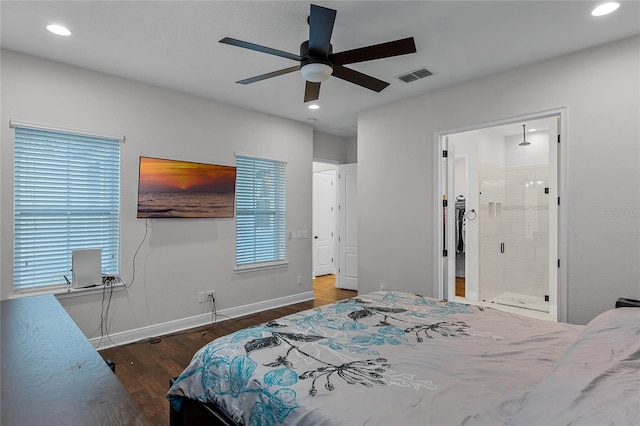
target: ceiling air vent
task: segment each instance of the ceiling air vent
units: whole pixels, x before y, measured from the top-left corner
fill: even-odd
[[[425,68],[422,68],[417,70],[401,75],[396,78],[398,78],[406,83],[407,83],[433,75],[431,74],[434,74]]]

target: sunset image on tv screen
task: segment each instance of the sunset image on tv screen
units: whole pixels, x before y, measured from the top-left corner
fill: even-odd
[[[137,218],[216,218],[233,217],[234,211],[236,168],[232,166],[227,166],[145,157],[140,157]]]

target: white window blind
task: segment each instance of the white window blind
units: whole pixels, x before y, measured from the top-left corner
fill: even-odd
[[[72,250],[87,248],[102,248],[102,274],[119,274],[120,178],[120,140],[35,128],[15,126],[14,191],[14,290],[23,290],[66,283],[64,274],[70,279]]]
[[[281,161],[243,156],[236,156],[236,262],[238,266],[270,262],[284,261],[286,257],[285,248],[286,182],[285,178],[286,170],[286,163]]]

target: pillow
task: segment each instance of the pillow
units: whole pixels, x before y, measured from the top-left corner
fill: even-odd
[[[634,425],[640,425],[640,308],[620,308],[604,312],[587,324],[573,344],[566,349],[552,372],[535,386],[525,397],[519,411],[514,415],[509,424],[514,425]]]

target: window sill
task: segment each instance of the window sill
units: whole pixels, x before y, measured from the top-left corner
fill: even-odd
[[[237,265],[234,269],[235,273],[241,273],[250,272],[280,268],[288,267],[288,261],[284,260],[284,261],[269,262],[248,264],[246,265]]]
[[[112,288],[112,291],[120,291],[124,289],[124,283],[120,282],[112,285],[104,285],[82,288],[68,288],[67,286],[51,288],[44,290],[27,291],[10,296],[9,299],[15,299],[19,298],[43,295],[52,294],[59,299],[64,299],[66,298],[83,296],[95,294],[100,294]]]

